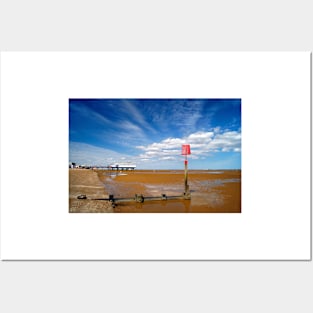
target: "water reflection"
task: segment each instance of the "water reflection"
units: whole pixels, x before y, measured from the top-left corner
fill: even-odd
[[[142,203],[120,203],[115,207],[114,211],[117,213],[191,213],[191,200],[165,200],[163,201],[149,201]]]
[[[241,181],[240,172],[212,171],[209,174],[204,171],[199,171],[194,176],[190,175],[189,185],[191,193],[191,200],[164,200],[156,201],[148,200],[143,203],[129,202],[121,202],[116,204],[115,212],[126,213],[179,213],[232,212],[241,213]],[[103,175],[102,179],[106,192],[113,195],[115,199],[122,198],[134,198],[135,194],[141,194],[145,197],[160,197],[163,193],[167,196],[178,196],[183,194],[183,176],[177,171],[178,176],[173,170],[170,177],[165,175],[169,173],[158,171],[159,177],[159,181],[148,172],[132,173],[121,178]]]

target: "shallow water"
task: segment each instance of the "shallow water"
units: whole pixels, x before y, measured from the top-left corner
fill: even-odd
[[[189,176],[189,184],[191,196],[191,200],[147,201],[143,203],[137,203],[133,202],[125,203],[118,203],[114,211],[124,213],[128,212],[147,213],[161,213],[206,212],[232,212],[241,213],[241,172],[235,171],[192,171]],[[170,196],[175,196],[182,195],[184,191],[184,177],[182,171],[142,171],[138,173],[132,173],[127,176],[121,177],[102,176],[102,180],[106,190],[109,194],[113,194],[115,198],[133,198],[135,194],[142,194],[146,197],[157,197],[163,194]]]

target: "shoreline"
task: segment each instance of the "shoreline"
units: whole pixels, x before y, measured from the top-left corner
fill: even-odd
[[[115,199],[128,198],[134,199],[135,194],[140,194],[146,197],[159,197],[164,194],[169,197],[182,195],[184,191],[184,170],[128,170],[124,171],[87,169],[69,169],[70,178],[69,191],[69,212],[74,213],[115,212],[124,213],[181,213],[185,212],[196,213],[241,213],[241,170],[188,170],[188,183],[190,188],[191,198],[190,200],[147,201],[143,203],[130,202],[126,203],[118,203],[114,208],[109,201],[93,200],[99,198],[109,198],[109,195],[113,195]],[[77,195],[85,194],[88,199],[81,200],[77,199]]]

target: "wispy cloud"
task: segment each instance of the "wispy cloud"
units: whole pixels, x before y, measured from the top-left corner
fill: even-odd
[[[131,102],[125,106],[120,106],[119,110],[123,107],[123,114],[115,116],[115,120],[112,116],[108,117],[98,112],[90,106],[80,102],[78,103],[72,103],[70,108],[72,114],[78,114],[82,119],[85,125],[92,125],[93,132],[91,134],[92,137],[97,139],[99,144],[115,143],[121,146],[130,146],[139,140],[142,142],[147,142],[147,136],[142,124],[147,128],[152,129],[144,120],[144,118]],[[110,111],[118,110],[116,109],[118,108],[110,107]],[[76,133],[71,130],[72,135]],[[135,122],[131,120],[137,120]]]
[[[90,165],[100,165],[104,166],[109,164],[113,162],[124,160],[133,161],[133,157],[126,154],[118,153],[114,151],[94,146],[89,144],[77,142],[70,142],[69,151],[69,161],[74,162],[79,164]]]
[[[110,126],[110,127],[114,125],[114,122],[95,111],[90,107],[80,103],[79,104],[73,103],[70,108],[71,108],[71,111],[82,116],[83,117],[90,120],[90,119],[99,124],[104,125]]]
[[[198,121],[203,117],[202,112],[202,100],[169,100],[167,105],[162,106],[156,114],[158,121],[167,129],[174,127],[182,134],[186,134],[195,131],[197,128]],[[164,121],[166,121],[167,125],[164,125]]]
[[[138,124],[145,129],[154,133],[156,132],[154,128],[146,121],[144,114],[143,115],[133,102],[129,101],[130,100],[123,99],[122,102],[121,111],[122,111],[130,118],[131,118]]]

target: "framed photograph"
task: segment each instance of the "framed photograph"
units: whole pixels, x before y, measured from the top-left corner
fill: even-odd
[[[69,99],[69,212],[101,213],[241,213],[241,99]]]

